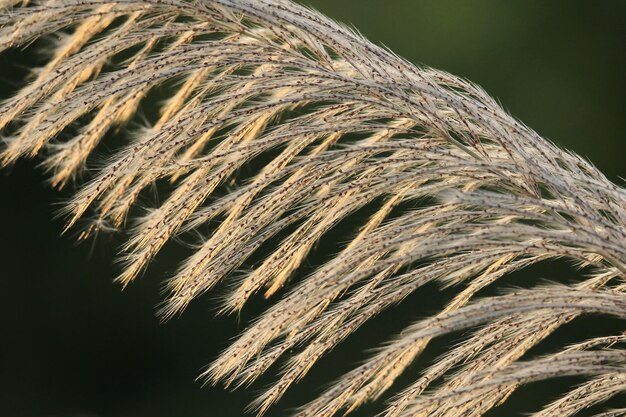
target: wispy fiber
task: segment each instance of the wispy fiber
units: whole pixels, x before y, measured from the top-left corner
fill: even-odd
[[[5,141],[0,157],[5,166],[22,157],[40,156],[54,186],[62,189],[93,164],[92,154],[115,134],[128,139],[78,190],[66,209],[69,229],[83,216],[91,220],[81,238],[107,228],[125,228],[130,236],[121,249],[122,271],[118,279],[124,286],[134,280],[169,241],[189,232],[211,230],[167,282],[168,297],[159,313],[165,320],[182,312],[192,300],[226,279],[231,287],[220,308],[224,312],[238,312],[258,291],[278,299],[206,369],[202,378],[231,385],[249,384],[285,356],[278,380],[259,397],[253,408],[263,413],[326,354],[370,319],[430,282],[459,287],[456,295],[440,313],[414,323],[297,412],[298,416],[322,417],[353,409],[383,394],[435,337],[471,328],[471,335],[414,378],[388,405],[386,416],[479,416],[502,402],[520,385],[560,376],[583,375],[589,380],[538,411],[535,416],[567,416],[626,391],[626,353],[623,334],[593,339],[538,359],[523,356],[558,328],[582,315],[601,314],[626,319],[626,190],[612,183],[587,161],[550,143],[509,115],[479,87],[447,73],[413,65],[316,12],[285,0],[44,0],[35,3],[0,0],[0,50],[21,47],[39,39],[49,42],[46,65],[35,70],[27,84],[0,105],[0,123]],[[565,257],[585,268],[589,278],[574,285],[541,285],[488,298],[474,296],[503,276],[537,262]],[[298,273],[317,242],[342,221],[368,206],[376,210],[333,248],[333,255],[280,295],[276,295]],[[152,185],[168,182],[165,200],[148,209],[140,205]],[[135,117],[148,100],[159,109],[158,117]],[[247,261],[262,252],[262,261],[252,267]],[[608,410],[603,416],[619,415],[623,410]]]

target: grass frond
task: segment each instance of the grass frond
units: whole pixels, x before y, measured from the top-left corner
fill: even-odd
[[[48,0],[25,2],[0,1],[0,52],[42,39],[52,43],[44,63],[18,92],[0,104],[0,127],[7,141],[0,153],[2,166],[24,157],[40,157],[54,187],[63,188],[88,175],[66,207],[67,231],[85,216],[94,220],[80,236],[86,238],[103,227],[127,230],[128,236],[119,256],[123,268],[117,279],[124,286],[135,280],[170,241],[197,231],[204,237],[166,283],[167,298],[158,313],[165,320],[182,313],[191,302],[223,281],[231,288],[218,308],[224,313],[238,312],[258,293],[277,299],[202,374],[201,379],[236,386],[249,384],[281,361],[278,379],[252,406],[261,414],[267,410],[321,358],[371,319],[429,283],[455,288],[456,294],[442,311],[413,323],[297,413],[298,417],[322,417],[350,411],[384,393],[436,336],[471,330],[470,336],[448,351],[391,400],[385,416],[480,416],[499,404],[522,384],[563,376],[586,376],[588,381],[538,411],[534,416],[568,416],[626,391],[626,353],[623,334],[591,339],[539,358],[525,358],[526,353],[564,325],[583,315],[596,314],[626,319],[626,189],[612,183],[588,161],[549,142],[508,114],[480,87],[444,72],[416,66],[316,12],[286,0]],[[478,294],[506,275],[539,262],[566,257],[590,275],[579,283],[539,285],[486,298]],[[368,218],[334,243],[333,254],[319,266],[304,268],[316,244],[356,213],[369,210]],[[152,187],[158,187],[166,198],[145,211],[138,210]],[[92,158],[110,142],[112,152],[96,171]],[[624,410],[612,410],[599,416],[618,416]],[[262,259],[251,267],[249,261],[262,254]]]

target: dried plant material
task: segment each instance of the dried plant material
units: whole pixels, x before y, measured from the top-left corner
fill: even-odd
[[[57,34],[46,63],[25,86],[0,105],[0,126],[6,136],[0,159],[5,166],[22,157],[40,156],[54,186],[61,188],[75,180],[110,133],[129,138],[76,193],[66,208],[68,230],[83,216],[91,220],[81,240],[101,229],[125,228],[130,234],[122,249],[120,281],[124,286],[135,280],[169,241],[207,227],[212,231],[167,281],[168,296],[159,312],[164,320],[180,313],[196,298],[226,279],[231,288],[221,304],[221,312],[239,312],[257,292],[278,299],[203,372],[202,379],[239,386],[250,383],[292,351],[277,381],[252,405],[262,414],[326,354],[370,319],[431,282],[460,288],[441,313],[416,322],[302,409],[297,416],[321,417],[352,410],[384,393],[436,336],[474,328],[468,339],[444,354],[390,402],[386,416],[479,416],[501,403],[520,385],[559,376],[582,375],[591,378],[534,415],[569,416],[626,390],[626,353],[622,334],[589,340],[542,358],[524,359],[523,355],[561,326],[589,313],[626,318],[626,193],[585,160],[550,143],[506,113],[489,95],[473,84],[443,72],[415,66],[318,13],[285,0],[89,0],[46,0],[30,4],[13,1],[0,2],[0,51]],[[483,299],[476,294],[503,276],[537,262],[564,257],[591,271],[587,279],[574,285],[549,284]],[[359,210],[374,206],[371,216],[338,243],[333,255],[294,285],[289,285],[319,240]],[[137,216],[144,192],[157,183],[168,183],[165,200]],[[140,107],[159,91],[158,116],[134,127]],[[263,260],[252,268],[246,262],[263,250]]]

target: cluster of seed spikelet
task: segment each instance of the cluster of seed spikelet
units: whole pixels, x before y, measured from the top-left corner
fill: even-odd
[[[54,42],[45,65],[20,89],[0,105],[0,123],[6,143],[0,155],[3,166],[21,157],[41,156],[53,186],[61,188],[74,181],[106,136],[123,126],[129,139],[79,190],[67,206],[68,228],[85,215],[93,221],[82,237],[103,227],[122,228],[133,221],[121,257],[124,265],[119,281],[125,285],[135,279],[170,240],[208,226],[212,231],[167,282],[169,294],[160,313],[164,319],[179,313],[194,299],[227,278],[233,289],[224,298],[222,312],[239,311],[256,292],[272,297],[297,273],[316,243],[343,220],[365,207],[377,208],[326,261],[290,289],[209,366],[203,377],[233,385],[249,384],[294,348],[275,384],[259,397],[255,407],[262,413],[322,357],[371,318],[431,282],[458,286],[459,292],[438,315],[415,323],[298,412],[298,416],[322,417],[353,408],[384,393],[434,337],[472,327],[474,333],[423,372],[390,402],[386,416],[479,416],[506,399],[519,385],[565,375],[585,375],[591,378],[534,416],[567,416],[626,391],[626,335],[610,335],[581,342],[545,357],[520,360],[525,353],[561,326],[584,314],[604,314],[626,319],[626,192],[581,158],[557,147],[511,117],[479,87],[440,71],[416,67],[314,11],[284,0],[43,0],[33,5],[14,0],[0,0],[0,51],[41,39]],[[477,293],[508,273],[544,260],[565,257],[588,269],[589,278],[572,285],[542,285],[495,297],[474,299]],[[138,128],[130,123],[154,90],[165,96],[157,117]],[[139,216],[135,210],[148,188],[163,180],[170,182],[165,200]],[[258,266],[233,278],[261,248],[268,254]],[[243,167],[254,167],[254,174],[241,177]],[[622,415],[624,409],[605,412],[604,417]]]

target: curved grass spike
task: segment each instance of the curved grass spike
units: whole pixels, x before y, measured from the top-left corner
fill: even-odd
[[[0,159],[5,166],[22,157],[40,156],[55,188],[74,181],[109,132],[129,138],[76,193],[66,208],[69,229],[84,215],[94,220],[81,237],[102,228],[127,228],[131,236],[121,249],[123,268],[118,280],[125,286],[138,276],[168,241],[208,225],[212,231],[167,281],[168,296],[159,312],[165,320],[182,312],[191,301],[225,279],[232,290],[222,298],[221,312],[238,312],[258,291],[277,299],[202,374],[204,380],[235,385],[249,384],[287,355],[277,380],[252,406],[262,414],[325,355],[371,318],[431,282],[459,288],[442,312],[413,324],[295,414],[300,417],[322,417],[350,411],[386,392],[434,337],[465,329],[474,329],[466,340],[448,351],[391,400],[385,416],[480,416],[500,403],[522,384],[567,375],[586,375],[587,381],[549,404],[538,404],[535,416],[569,416],[626,391],[626,351],[623,334],[587,340],[540,358],[524,358],[525,354],[561,326],[583,315],[602,314],[626,319],[626,193],[585,160],[550,143],[509,115],[479,87],[447,73],[415,66],[314,11],[285,0],[43,0],[36,2],[0,1],[0,50],[19,47],[41,38],[53,43],[44,66],[19,90],[0,105],[0,124],[5,140]],[[574,285],[540,285],[494,297],[476,298],[477,293],[513,271],[553,258],[568,258],[583,267],[588,278]],[[364,207],[376,207],[367,220],[338,242],[336,252],[295,284],[289,285],[318,241],[342,221]],[[163,179],[170,185],[165,199],[141,216],[135,214],[144,191]],[[157,91],[159,116],[135,128],[137,109]],[[246,261],[260,251],[268,255],[251,270]],[[604,411],[601,416],[622,415],[620,409]]]

